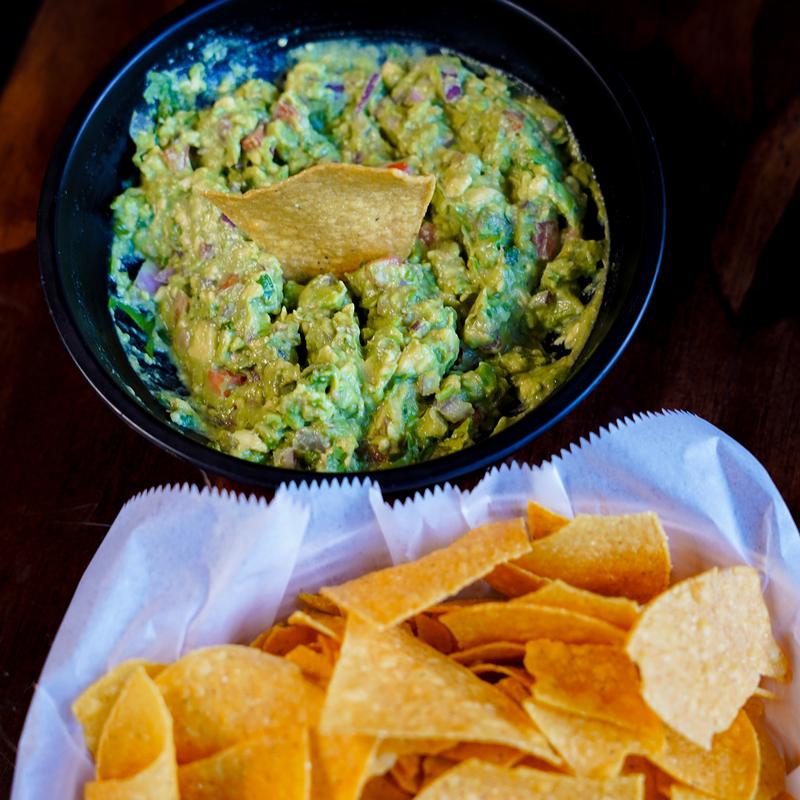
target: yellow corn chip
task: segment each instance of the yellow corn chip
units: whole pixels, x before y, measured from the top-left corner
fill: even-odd
[[[199,649],[188,654],[163,671],[155,680],[173,717],[177,759],[179,764],[204,758],[249,738],[256,737],[272,727],[306,724],[307,714],[305,681],[298,667],[286,660],[249,647],[226,645]]]
[[[528,699],[522,705],[553,747],[563,758],[575,775],[594,778],[607,778],[619,775],[626,757],[632,753],[646,751],[636,732],[601,720],[588,718],[544,705],[536,700]]]
[[[451,658],[459,663],[467,665],[478,662],[486,661],[491,662],[523,660],[525,652],[525,644],[518,642],[489,642],[449,654]]]
[[[397,758],[395,763],[390,769],[389,774],[392,780],[403,790],[413,795],[417,793],[421,787],[424,776],[422,770],[422,758],[418,755],[405,755]]]
[[[298,601],[312,609],[320,612],[332,615],[341,615],[340,609],[331,601],[319,594],[307,593],[302,592],[298,594]]]
[[[533,639],[547,638],[576,643],[595,643],[622,644],[626,635],[620,628],[598,619],[564,609],[525,603],[489,602],[465,608],[443,615],[440,619],[454,635],[459,648],[463,650],[490,642],[527,642]]]
[[[627,651],[641,671],[644,698],[666,723],[691,741],[708,749],[713,734],[730,727],[739,710],[756,689],[761,675],[771,668],[770,645],[774,646],[769,615],[762,596],[758,574],[753,568],[741,566],[721,570],[716,568],[678,583],[648,604],[629,636]]]
[[[411,739],[397,739],[387,738],[379,742],[373,765],[372,774],[382,774],[388,771],[397,758],[404,755],[435,755],[452,747],[452,741],[419,738]]]
[[[153,797],[162,800],[179,800],[178,771],[173,753],[165,749],[154,762],[140,772],[128,778],[121,779],[92,781],[84,784],[84,800],[148,800]]]
[[[472,664],[468,667],[474,674],[479,675],[493,674],[502,675],[513,678],[523,685],[529,688],[533,686],[534,681],[527,671],[518,667],[483,662]]]
[[[656,515],[651,513],[623,516],[579,516],[555,532],[532,543],[531,552],[515,561],[518,565],[539,576],[562,580],[574,586],[605,595],[623,596],[643,603],[664,590],[668,585],[671,566],[666,536]]]
[[[521,518],[487,524],[470,531],[447,547],[437,550],[413,562],[398,565],[374,572],[335,587],[324,587],[321,592],[343,609],[381,627],[393,626],[462,589],[485,575],[497,564],[520,555],[529,550],[530,546],[524,522]]]
[[[533,501],[529,501],[527,508],[527,518],[529,535],[532,540],[540,539],[550,535],[566,525],[570,522],[569,518],[560,515],[555,513]]]
[[[305,800],[308,796],[308,731],[303,726],[290,725],[233,745],[209,757],[181,766],[178,771],[181,800],[262,800],[266,798],[285,800]]]
[[[359,800],[408,800],[414,796],[402,790],[391,780],[385,776],[381,776],[370,779],[365,785]]]
[[[305,645],[299,645],[284,657],[299,667],[305,678],[312,681],[322,687],[326,687],[333,671],[334,662],[326,655],[316,651]]]
[[[603,780],[574,777],[522,767],[508,768],[472,759],[462,762],[431,783],[417,796],[417,800],[453,800],[458,797],[467,800],[552,800],[640,800],[643,796],[643,779],[640,775]]]
[[[763,711],[763,704],[758,700],[751,698],[745,706],[745,711],[756,733],[759,747],[759,757],[760,765],[759,784],[755,800],[771,800],[778,795],[785,789],[786,775],[786,765],[783,758],[777,749],[766,726]]]
[[[577,645],[547,640],[536,640],[527,643],[524,665],[536,680],[533,690],[534,699],[546,705],[591,718],[603,720],[637,732],[648,744],[649,748],[656,749],[663,738],[663,724],[641,697],[637,669],[621,648],[605,645]]]
[[[365,785],[370,776],[370,766],[376,751],[377,742],[373,737],[338,735],[323,735],[316,730],[312,730],[310,739],[312,768],[311,800],[358,800]]]
[[[414,619],[417,637],[429,645],[443,653],[447,654],[451,653],[455,646],[455,642],[448,628],[441,623],[438,618],[424,614],[418,614]]]
[[[503,766],[511,766],[523,759],[525,754],[514,748],[504,746],[479,743],[465,742],[456,745],[440,753],[440,757],[455,761],[464,761],[472,758]]]
[[[446,613],[462,608],[486,602],[485,598],[459,598],[437,603],[425,608],[424,613],[433,616],[440,616]]]
[[[82,727],[85,743],[93,758],[96,758],[97,746],[104,724],[121,690],[133,672],[142,666],[150,677],[154,677],[164,669],[164,665],[151,663],[138,659],[132,659],[119,664],[85,690],[72,705],[72,710]]]
[[[645,779],[644,800],[662,800],[669,797],[670,788],[674,783],[672,778],[655,766],[646,757],[633,755],[626,758],[621,774],[625,775],[638,774],[643,775]]]
[[[672,800],[708,800],[711,796],[705,793],[700,792],[690,787],[675,783],[671,786],[669,797]]]
[[[760,769],[759,749],[757,735],[743,710],[738,715],[729,729],[714,736],[710,750],[698,746],[670,728],[666,728],[664,747],[658,751],[648,753],[648,758],[676,780],[702,792],[727,800],[753,800],[757,791]]]
[[[343,617],[311,610],[299,610],[292,613],[288,619],[289,626],[304,626],[320,633],[340,643],[343,639],[345,623]]]
[[[627,630],[638,618],[641,609],[636,602],[624,597],[609,597],[572,586],[560,580],[555,580],[530,594],[515,598],[515,602],[531,603],[562,608],[600,619]]]
[[[405,259],[412,249],[435,187],[434,176],[413,176],[397,169],[368,167],[354,164],[326,163],[313,166],[277,184],[252,190],[242,195],[206,191],[204,195],[262,248],[280,261],[287,278],[307,280],[318,274],[331,273],[338,275],[357,269],[364,262],[385,258]]]
[[[308,627],[281,623],[273,626],[259,635],[249,646],[277,656],[282,656],[289,652],[296,647],[303,644],[309,644],[316,639],[316,631]]]
[[[556,763],[560,761],[523,711],[506,696],[442,654],[400,629],[379,630],[352,616],[348,622],[345,640],[329,687],[319,729],[326,734],[340,733],[411,739],[418,738],[482,742],[508,745]]]
[[[453,768],[454,762],[450,759],[439,756],[426,756],[422,758],[423,781],[423,788],[432,782],[448,770]]]
[[[496,591],[508,597],[516,597],[528,594],[535,591],[548,583],[548,579],[537,576],[513,562],[497,565],[485,578],[485,581]]]
[[[505,694],[515,702],[521,705],[530,698],[531,694],[530,689],[515,678],[510,677],[506,677],[497,682],[494,686]]]
[[[174,745],[172,733],[172,720],[160,692],[141,664],[130,675],[121,690],[108,716],[99,739],[96,762],[97,778],[101,781],[129,778],[142,771],[157,760],[164,751],[174,761]]]

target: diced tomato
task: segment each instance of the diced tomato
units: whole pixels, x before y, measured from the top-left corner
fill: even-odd
[[[512,131],[517,132],[521,131],[523,126],[525,117],[522,112],[514,110],[503,111],[505,119],[508,121],[508,125]]]
[[[427,248],[431,248],[436,242],[437,234],[435,225],[432,222],[424,221],[421,226],[418,234],[420,239]]]
[[[406,172],[410,172],[409,166],[406,161],[397,161],[386,165],[386,168],[391,168],[400,170]]]
[[[287,103],[281,101],[276,106],[273,112],[273,117],[287,122],[291,122],[295,120],[297,116],[297,111]]]
[[[252,132],[241,139],[241,150],[248,151],[256,149],[262,144],[265,134],[265,127],[263,123],[259,123]]]
[[[219,288],[224,290],[238,283],[239,279],[238,275],[234,274],[228,274],[219,284]]]
[[[226,370],[210,370],[208,374],[208,381],[211,388],[217,395],[228,397],[232,388],[244,384],[247,379],[245,375],[232,373]]]

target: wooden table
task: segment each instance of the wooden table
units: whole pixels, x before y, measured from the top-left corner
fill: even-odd
[[[797,314],[800,281],[794,237],[800,218],[796,187],[800,155],[797,99],[790,96],[800,84],[794,41],[800,28],[799,4],[740,0],[675,4],[674,12],[652,11],[644,0],[619,0],[605,4],[547,1],[536,5],[552,17],[561,9],[572,29],[578,19],[596,43],[608,45],[648,108],[663,150],[671,200],[671,244],[655,298],[632,344],[596,392],[574,412],[517,457],[535,463],[622,415],[664,408],[684,408],[701,415],[736,438],[763,462],[795,515],[800,511],[800,327]],[[0,794],[9,792],[16,745],[35,681],[78,580],[122,504],[133,494],[156,484],[183,482],[210,483],[213,479],[153,447],[118,420],[82,378],[59,341],[40,290],[34,240],[37,195],[52,145],[73,104],[105,62],[134,35],[175,3],[170,0],[44,0],[0,100],[0,358],[0,450],[5,468],[0,490],[0,668]]]

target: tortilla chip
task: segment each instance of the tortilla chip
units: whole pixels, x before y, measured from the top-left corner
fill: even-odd
[[[533,692],[535,701],[572,713],[608,722],[637,732],[654,750],[663,739],[663,724],[642,699],[636,667],[621,648],[605,645],[577,645],[547,640],[528,641],[524,663],[526,668],[536,679]]]
[[[441,623],[437,617],[430,616],[426,614],[419,614],[413,619],[417,637],[427,644],[443,653],[448,654],[452,652],[455,647],[455,642],[448,628]]]
[[[448,627],[455,637],[458,647],[462,650],[490,642],[527,642],[533,639],[547,638],[576,643],[623,644],[625,633],[619,628],[601,620],[563,609],[532,604],[505,602],[488,602],[452,612],[441,617],[442,623]]]
[[[272,655],[283,656],[298,646],[304,644],[309,644],[316,640],[316,631],[307,627],[280,623],[273,626],[259,635],[250,646]]]
[[[671,800],[709,800],[709,795],[698,791],[690,787],[675,783],[671,786],[669,796]]]
[[[670,788],[674,783],[672,778],[658,768],[643,756],[632,755],[627,757],[621,771],[621,775],[642,774],[645,780],[644,793],[644,800],[662,800],[669,797]]]
[[[555,763],[560,761],[524,712],[506,696],[442,654],[400,629],[378,630],[356,617],[350,617],[345,639],[328,691],[319,728],[325,734],[360,734],[385,738],[417,738],[483,742],[509,745]]]
[[[646,751],[636,732],[598,719],[592,719],[547,706],[533,699],[528,699],[522,705],[554,748],[564,759],[574,774],[582,777],[601,778],[615,777],[620,774],[626,757],[632,753]]]
[[[505,694],[515,702],[521,705],[531,697],[530,689],[515,678],[510,677],[506,677],[497,682],[494,686]]]
[[[298,594],[298,601],[313,610],[332,615],[341,615],[341,611],[336,604],[319,594],[302,592]]]
[[[550,535],[563,527],[570,522],[570,519],[555,513],[533,501],[529,501],[527,508],[527,517],[529,537],[533,540],[540,539]]]
[[[397,624],[458,591],[487,574],[495,565],[528,551],[530,546],[524,521],[520,518],[487,524],[470,531],[447,547],[435,551],[415,561],[376,571],[335,587],[322,587],[322,594],[332,600],[341,608],[366,620],[379,627],[389,627]]]
[[[358,800],[365,784],[370,776],[370,766],[376,750],[377,742],[373,737],[336,735],[323,735],[316,730],[312,730],[310,740],[312,769],[311,800]]]
[[[340,275],[356,269],[365,262],[386,258],[405,259],[411,251],[435,188],[435,176],[412,176],[398,169],[370,167],[352,164],[326,163],[312,166],[289,178],[273,185],[252,190],[242,195],[208,191],[203,194],[235,224],[255,241],[260,247],[278,259],[287,278],[304,281],[323,273]]]
[[[296,664],[302,672],[304,677],[322,687],[326,687],[333,672],[334,662],[324,654],[316,651],[305,645],[300,645],[285,656],[286,660]]]
[[[204,758],[250,738],[256,737],[273,727],[303,725],[307,718],[305,681],[298,667],[285,659],[270,655],[253,648],[235,645],[225,645],[199,649],[191,652],[163,671],[155,680],[173,717],[177,759],[179,764]]]
[[[381,776],[370,779],[365,785],[359,800],[408,800],[414,796],[402,790],[391,780],[385,776]]]
[[[529,688],[533,686],[534,681],[528,672],[522,668],[506,665],[496,664],[485,662],[472,664],[468,667],[475,675],[501,675],[513,678],[524,686]]]
[[[515,602],[520,602],[559,607],[599,619],[626,630],[630,628],[639,617],[640,607],[636,602],[624,597],[609,597],[572,586],[556,579],[530,594],[516,598]]]
[[[716,568],[676,584],[648,605],[630,634],[626,650],[639,667],[645,700],[668,725],[696,744],[708,749],[713,735],[730,727],[739,710],[759,685],[760,676],[773,664],[768,646],[773,643],[769,614],[762,595],[757,571],[749,567],[740,566],[721,570]]]
[[[150,677],[156,677],[166,665],[151,663],[136,658],[121,663],[112,669],[85,690],[72,705],[72,710],[82,727],[85,743],[92,757],[96,759],[98,742],[105,722],[120,692],[132,673],[142,666]]]
[[[345,623],[341,616],[324,613],[313,610],[299,610],[292,613],[287,621],[290,626],[304,626],[324,635],[340,643],[343,639]]]
[[[751,698],[745,706],[745,711],[756,733],[759,747],[759,759],[760,763],[759,784],[755,800],[771,800],[778,795],[785,789],[786,779],[786,765],[784,759],[778,751],[767,728],[763,712],[763,704],[758,700]]]
[[[537,576],[517,564],[509,562],[497,566],[485,577],[485,581],[496,591],[508,597],[516,597],[528,594],[535,591],[548,583],[548,579]]]
[[[98,743],[96,763],[97,777],[99,781],[125,779],[135,775],[154,763],[165,751],[174,762],[174,746],[172,732],[172,720],[160,692],[147,673],[143,665],[138,665],[130,675],[121,690],[107,718]]]
[[[455,610],[486,602],[485,597],[473,597],[467,598],[452,599],[437,603],[425,608],[424,613],[437,617]]]
[[[525,644],[518,642],[489,642],[449,654],[451,658],[459,663],[467,665],[484,661],[492,662],[509,661],[521,661],[525,653]]]
[[[422,770],[421,757],[417,755],[405,755],[399,757],[389,771],[391,778],[402,790],[414,795],[418,792],[421,787],[424,776]]]
[[[236,744],[209,757],[181,766],[178,771],[181,800],[261,800],[266,797],[284,800],[305,800],[308,796],[308,733],[306,727],[294,725],[275,730]]]
[[[422,784],[423,788],[446,772],[448,770],[453,768],[454,762],[450,759],[435,755],[433,756],[427,756],[423,757],[422,762],[423,779]]]
[[[518,565],[539,576],[562,580],[574,586],[605,595],[622,596],[644,603],[661,592],[668,586],[671,565],[666,536],[656,515],[651,513],[621,516],[579,516],[551,535],[533,542],[530,553],[516,560]]]
[[[87,782],[84,786],[84,800],[143,800],[143,798],[156,798],[160,800],[179,800],[178,771],[173,753],[165,749],[154,762],[140,772],[128,778],[115,780],[103,780]]]
[[[522,767],[508,768],[472,759],[462,762],[431,783],[417,796],[417,800],[453,800],[458,797],[467,800],[539,800],[544,797],[550,800],[642,800],[643,778],[639,776],[622,777],[603,781],[569,776]]]
[[[752,800],[757,789],[760,771],[759,747],[755,730],[743,710],[738,715],[729,729],[714,736],[710,750],[699,746],[667,727],[664,746],[660,751],[648,753],[648,758],[678,781],[708,794],[728,800]]]
[[[455,761],[464,761],[472,758],[503,766],[511,766],[524,758],[525,754],[514,748],[499,745],[465,742],[456,745],[440,753],[440,757]]]

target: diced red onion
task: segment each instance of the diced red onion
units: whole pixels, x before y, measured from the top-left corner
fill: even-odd
[[[345,90],[345,86],[341,83],[329,83],[325,86],[332,91],[337,94],[342,94]]]
[[[450,102],[451,102],[460,97],[462,92],[461,87],[457,84],[450,84],[445,91],[445,99]]]
[[[150,296],[154,295],[160,287],[166,284],[175,271],[171,269],[158,270],[157,265],[149,260],[145,260],[141,266],[135,280],[135,285]]]
[[[432,222],[424,221],[421,226],[418,234],[421,241],[429,248],[435,244],[437,235],[436,228]]]
[[[237,227],[235,223],[225,214],[221,212],[220,218],[223,222],[233,228]]]
[[[355,112],[359,113],[363,110],[374,91],[379,77],[379,73],[372,73],[355,108]]]
[[[531,237],[535,245],[538,258],[549,261],[555,256],[559,248],[559,229],[557,221],[553,220],[548,220],[535,223],[535,230]]]

